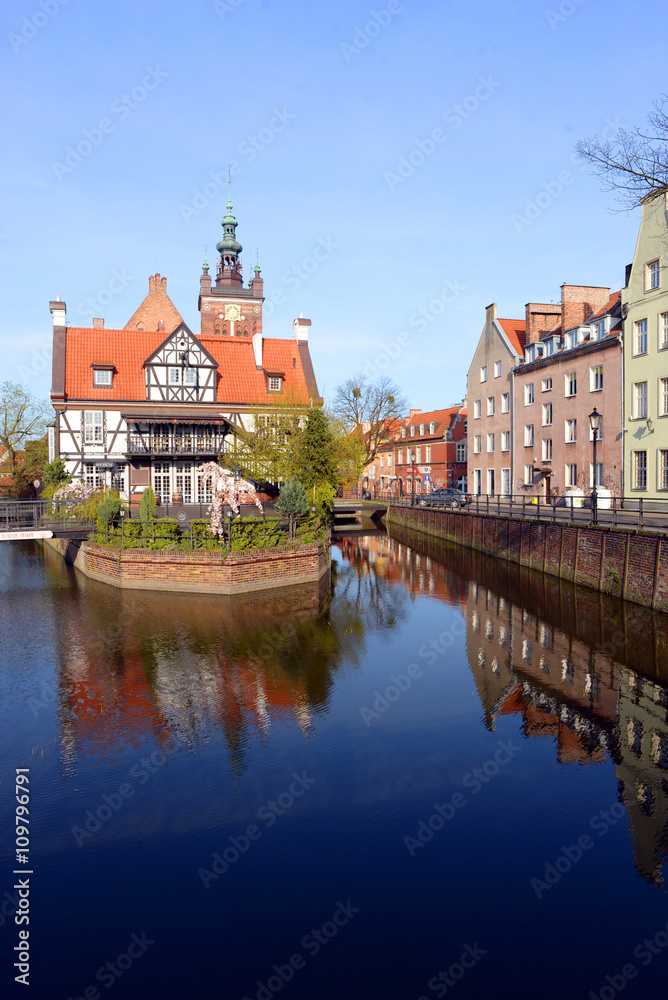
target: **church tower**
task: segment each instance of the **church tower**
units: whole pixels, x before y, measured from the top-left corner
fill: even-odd
[[[243,284],[243,276],[240,255],[243,249],[236,237],[237,220],[232,213],[232,202],[227,202],[227,213],[221,222],[223,229],[223,239],[218,243],[216,248],[220,256],[216,264],[215,284],[209,272],[209,266],[205,259],[201,276],[198,308],[201,314],[201,332],[202,336],[239,337],[251,338],[256,334],[262,334],[263,281],[258,263],[254,270],[254,276],[246,288]]]

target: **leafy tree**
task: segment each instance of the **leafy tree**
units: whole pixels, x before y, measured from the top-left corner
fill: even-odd
[[[157,501],[156,494],[150,485],[145,487],[142,493],[139,506],[140,520],[145,523],[151,522],[155,515]]]
[[[275,509],[279,514],[293,518],[306,516],[310,511],[310,507],[307,495],[303,485],[299,482],[295,480],[289,480],[282,489],[278,500],[275,505]]]
[[[407,408],[407,403],[400,389],[387,377],[381,377],[373,384],[366,375],[358,375],[348,380],[336,390],[333,407],[334,415],[340,419],[347,432],[358,438],[364,459],[362,468],[370,463],[375,457],[379,447],[388,439],[394,421],[400,418]]]
[[[71,476],[67,473],[65,461],[60,458],[56,458],[45,466],[43,472],[43,483],[46,488],[51,487],[57,487],[66,483],[71,482]]]
[[[242,475],[257,482],[284,483],[299,476],[299,457],[300,443],[311,406],[287,391],[270,405],[258,400],[253,428],[236,427],[232,437],[228,439],[224,460],[228,469],[238,465],[242,471]]]
[[[41,485],[44,480],[44,472],[48,457],[48,442],[43,439],[38,441],[27,441],[23,450],[18,454],[15,467],[14,481],[11,491],[14,496],[20,497],[36,497],[37,487],[33,484],[38,481]]]
[[[653,110],[647,115],[647,124],[644,128],[634,127],[629,130],[621,126],[611,138],[590,137],[579,141],[576,145],[577,152],[590,166],[602,182],[604,190],[615,192],[622,207],[628,209],[636,207],[646,195],[668,184],[668,95],[663,95],[653,103]]]
[[[43,436],[47,425],[53,418],[53,410],[50,404],[34,398],[22,384],[6,381],[0,385],[0,446],[3,450],[3,463],[6,474],[16,481],[19,453],[29,439]]]
[[[310,409],[301,438],[298,455],[299,479],[307,491],[321,484],[328,484],[335,489],[338,484],[339,477],[334,446],[334,439],[328,418],[319,407]]]

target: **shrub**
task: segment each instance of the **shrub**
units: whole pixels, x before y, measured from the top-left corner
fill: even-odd
[[[145,487],[141,497],[139,508],[140,518],[142,522],[149,522],[154,519],[157,502],[156,494],[150,485]]]
[[[97,518],[105,523],[109,523],[118,517],[121,507],[120,497],[111,495],[107,495],[97,506]]]

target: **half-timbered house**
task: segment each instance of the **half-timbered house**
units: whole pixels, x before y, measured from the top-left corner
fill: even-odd
[[[52,457],[62,457],[72,477],[97,487],[114,485],[127,497],[137,501],[144,487],[151,484],[162,504],[177,493],[185,503],[210,501],[210,494],[197,469],[200,464],[224,456],[231,433],[250,433],[281,406],[321,405],[308,346],[309,319],[295,319],[292,338],[267,338],[262,333],[263,282],[258,264],[248,287],[244,287],[240,260],[241,246],[235,239],[236,224],[229,202],[222,241],[216,246],[220,254],[214,284],[205,261],[200,281],[198,306],[201,316],[199,333],[194,334],[166,294],[166,280],[158,274],[149,278],[149,294],[123,329],[107,329],[99,318],[88,328],[67,326],[65,301],[50,301],[54,339],[51,399],[56,412]]]

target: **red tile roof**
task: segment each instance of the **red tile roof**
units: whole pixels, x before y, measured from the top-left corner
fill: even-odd
[[[526,341],[526,320],[498,318],[498,322],[508,337],[517,355],[523,354]]]
[[[143,362],[165,341],[165,331],[118,330],[99,328],[67,327],[66,347],[65,394],[69,399],[146,401],[146,380]],[[298,342],[291,339],[263,339],[263,370],[256,370],[252,339],[209,336],[202,336],[197,338],[219,365],[216,398],[216,402],[228,404],[309,403],[309,391]],[[93,385],[93,364],[100,364],[101,360],[116,367],[112,386],[108,388]],[[265,372],[284,372],[283,393],[268,392]]]
[[[591,322],[606,315],[606,314],[611,313],[621,298],[621,291],[614,292],[616,293],[611,294],[607,302],[598,310],[590,316],[587,322]]]

